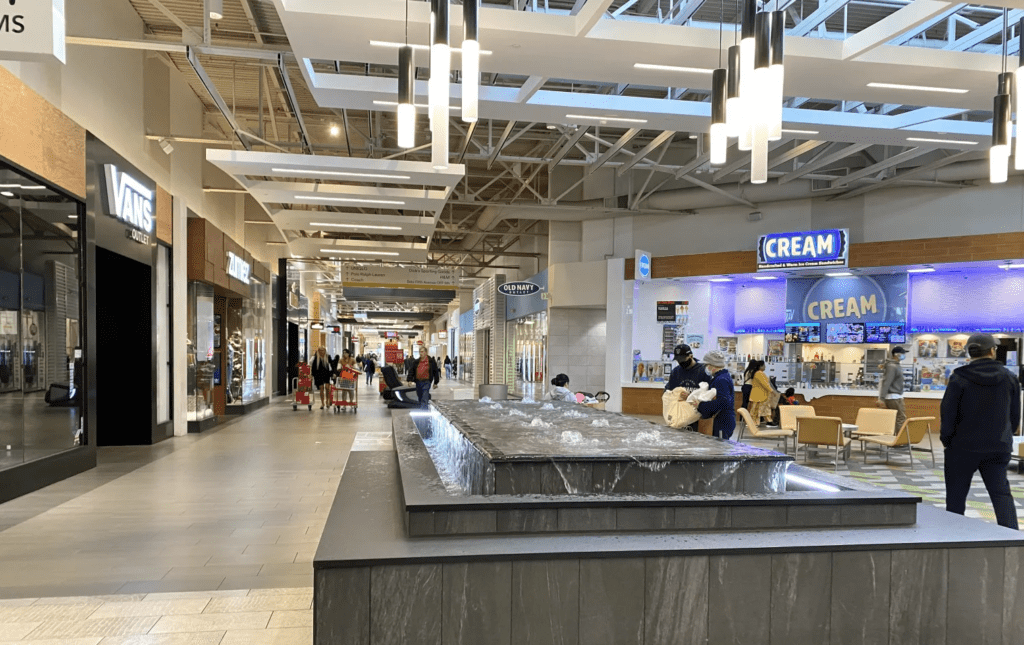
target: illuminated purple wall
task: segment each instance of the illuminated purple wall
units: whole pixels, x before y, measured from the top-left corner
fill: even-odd
[[[786,291],[786,280],[781,279],[773,281],[742,283],[712,283],[711,327],[715,329],[727,330],[733,333],[748,333],[783,332],[785,323]]]
[[[988,331],[1019,331],[1024,329],[1024,270],[971,270],[960,272],[910,275],[909,332],[949,332],[983,330]]]

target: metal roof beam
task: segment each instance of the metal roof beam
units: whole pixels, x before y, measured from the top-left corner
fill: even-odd
[[[797,36],[806,36],[827,20],[838,11],[848,4],[852,0],[824,0],[818,7],[818,8],[793,28],[788,35]]]
[[[508,123],[491,152],[486,168],[490,169],[508,140],[511,133],[517,122],[511,119]]]
[[[875,183],[860,187],[831,198],[837,200],[845,199],[857,196],[898,183],[903,183],[910,177],[935,170],[939,168],[959,162],[964,162],[986,158],[988,153],[981,151],[962,151],[946,157],[879,181]]]
[[[902,152],[843,177],[838,178],[831,183],[831,188],[837,188],[845,186],[861,179],[870,177],[884,170],[914,158],[934,151],[934,148],[928,148],[916,147]]]
[[[872,144],[853,144],[843,148],[837,152],[819,157],[804,165],[798,169],[780,178],[779,183],[784,184],[829,165],[868,148]]]
[[[1004,19],[1000,16],[991,20],[972,32],[943,48],[943,49],[955,51],[966,51],[974,47],[983,43],[1001,32]],[[1008,24],[1013,25],[1024,15],[1024,11],[1017,9],[1008,11]]]
[[[573,134],[569,136],[568,140],[554,155],[548,163],[549,171],[558,165],[564,158],[576,145],[588,131],[590,126],[579,126]]]
[[[587,169],[585,175],[589,176],[599,169],[613,157],[626,145],[636,137],[642,130],[638,128],[633,128],[628,130],[607,150]]]
[[[888,42],[892,44],[902,44],[933,25],[944,20],[967,5],[939,0],[917,0],[863,30],[850,36],[843,43],[843,59],[847,60],[858,57]],[[901,42],[892,42],[899,37]]]
[[[653,152],[659,147],[672,139],[675,135],[675,131],[665,131],[658,135],[646,146],[636,154],[627,162],[618,168],[617,172],[620,177]]]
[[[285,61],[284,54],[278,54],[278,70],[281,76],[289,106],[295,117],[298,123],[304,149],[311,154],[315,154],[312,148],[311,142],[290,78]]]
[[[246,150],[251,150],[251,143],[232,113],[213,82],[200,62],[194,49],[189,47],[186,53],[187,60],[211,97],[214,103],[232,129],[235,135]]]

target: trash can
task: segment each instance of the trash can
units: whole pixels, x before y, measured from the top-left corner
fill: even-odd
[[[502,400],[507,400],[508,396],[508,386],[503,384],[483,384],[479,386],[479,398],[489,397],[490,399],[495,401]]]

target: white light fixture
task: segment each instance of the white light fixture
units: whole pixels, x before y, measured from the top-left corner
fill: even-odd
[[[416,110],[414,105],[415,81],[414,52],[410,46],[403,46],[399,51],[398,109],[397,119],[398,123],[398,147],[409,149],[415,146]]]
[[[1013,89],[1006,84],[1012,84],[1012,73],[1001,73],[999,77],[1000,92],[993,98],[993,116],[992,143],[989,153],[991,183],[1002,183],[1007,182],[1010,152],[1010,135],[1011,95],[1003,91]]]
[[[730,278],[713,278],[709,279],[710,282],[723,283],[732,282],[734,281]]]
[[[850,272],[834,272],[824,274],[828,277],[846,277],[851,276],[854,274]]]
[[[355,250],[333,249],[326,248],[328,249],[320,249],[320,253],[339,254],[373,255],[390,256],[397,256],[401,254],[397,252],[377,251],[363,251]]]
[[[784,88],[784,41],[785,13],[781,11],[770,12],[771,21],[770,30],[770,61],[768,81],[768,94],[766,95],[768,116],[768,141],[781,141],[782,131]]]
[[[770,35],[772,14],[761,12],[755,16],[755,50],[753,78],[749,107],[757,106],[757,109],[751,109],[751,184],[766,184],[768,177],[768,147],[771,112],[766,103],[774,98],[774,94],[771,90],[771,50]]]
[[[331,124],[329,130],[331,137],[338,137],[341,131],[339,126],[335,124]]]
[[[623,117],[605,116],[577,115],[579,114],[567,114],[565,118],[573,120],[591,120],[610,121],[628,123],[644,124],[648,122],[646,119],[628,118]]]
[[[69,214],[68,217],[70,219],[78,219],[78,215],[76,214]]]
[[[743,104],[743,117],[738,138],[738,148],[742,151],[751,151],[753,143],[753,126],[756,101],[755,96],[754,78],[755,60],[755,23],[757,11],[757,0],[741,0],[742,13],[740,49],[740,72],[739,76],[740,86],[740,98]]]
[[[891,89],[906,90],[956,94],[965,94],[970,91],[966,89],[950,88],[889,83],[877,82],[872,82],[867,84],[868,87],[886,89]]]
[[[217,20],[221,20],[223,17],[223,0],[207,0],[208,11],[210,19]]]
[[[396,42],[372,40],[368,42],[371,46],[375,46],[391,48],[399,48],[405,46],[405,43]],[[429,51],[430,47],[425,45],[415,44],[409,44],[414,50],[425,51]],[[452,53],[461,54],[464,50],[453,47],[449,49]],[[481,49],[479,53],[482,55],[492,55],[493,51]]]
[[[782,129],[781,132],[788,134],[811,135],[815,135],[819,134],[819,131],[810,130],[790,129]]]
[[[943,144],[970,145],[976,145],[979,143],[975,141],[944,139],[908,137],[906,141],[911,142],[930,143]]]
[[[1007,263],[1005,264],[998,265],[998,268],[1006,270],[1013,269],[1024,269],[1024,263]]]
[[[322,227],[345,228],[359,229],[378,230],[402,230],[402,227],[396,226],[374,225],[362,225],[342,223],[310,222],[310,227]]]
[[[331,177],[353,178],[364,179],[381,179],[410,180],[412,176],[404,175],[398,175],[341,171],[310,170],[298,168],[271,168],[271,172],[305,175],[311,175]]]
[[[728,75],[726,108],[728,137],[738,138],[745,127],[749,127],[747,124],[745,106],[740,95],[741,57],[741,51],[739,45],[735,45],[728,48],[727,60],[728,64]]]
[[[158,144],[162,150],[166,155],[170,155],[174,149],[172,144],[166,139],[158,139]]]
[[[364,203],[369,204],[392,205],[403,206],[407,203],[403,201],[370,199],[360,198],[349,198],[302,195],[295,195],[293,199],[308,201],[324,201],[348,203]]]
[[[710,139],[710,156],[709,160],[712,165],[725,165],[727,158],[728,138],[726,101],[727,83],[727,69],[714,69],[712,80],[712,97]]]
[[[908,269],[908,273],[928,273],[935,272],[935,269],[930,267],[925,267],[923,268]]]
[[[449,164],[449,114],[451,59],[449,40],[449,0],[432,0],[432,31],[428,103],[430,107],[432,142],[432,166],[436,169],[447,169]]]
[[[1024,170],[1024,137],[1020,136],[1024,133],[1024,96],[1024,48],[1020,48],[1018,59],[1018,67],[1014,74],[1014,79],[1013,83],[1014,87],[1015,102],[1017,113],[1017,138],[1015,143],[1014,164],[1015,170]],[[1023,33],[1020,29],[1024,29],[1024,18],[1022,18],[1018,24],[1018,28],[1017,32],[1018,36]]]
[[[753,279],[762,281],[773,280],[777,279],[777,276],[770,276],[766,275],[764,276],[754,276],[754,278]]]
[[[464,122],[470,123],[478,121],[478,112],[480,77],[480,61],[479,28],[478,21],[480,0],[463,0],[463,17],[464,31],[462,65],[462,118]]]
[[[711,74],[715,71],[712,69],[685,67],[655,64],[639,63],[635,63],[634,68],[639,69],[685,73],[706,74]]]
[[[15,196],[13,192],[7,191],[2,191],[1,193],[0,191],[0,196],[11,198]]]

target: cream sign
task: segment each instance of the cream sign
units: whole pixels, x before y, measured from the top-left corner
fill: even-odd
[[[154,204],[153,191],[142,185],[139,181],[127,174],[119,171],[117,167],[112,164],[105,164],[107,213],[123,222],[148,234],[153,233],[154,225]]]
[[[243,282],[249,283],[251,268],[250,263],[244,261],[244,259],[231,252],[227,252],[228,262],[227,272],[229,276],[233,277]]]
[[[55,60],[66,63],[64,0],[1,0],[0,5],[0,59],[28,60],[49,62]]]

